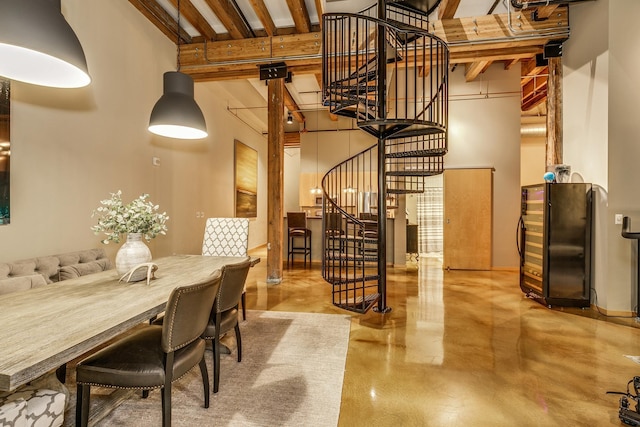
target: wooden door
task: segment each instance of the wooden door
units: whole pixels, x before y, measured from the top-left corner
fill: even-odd
[[[480,270],[490,270],[492,265],[492,186],[493,169],[449,169],[444,171],[444,214],[443,237],[443,267],[449,269]]]

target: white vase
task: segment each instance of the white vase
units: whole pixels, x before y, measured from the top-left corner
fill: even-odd
[[[142,233],[129,233],[127,236],[127,240],[117,252],[115,261],[117,273],[121,276],[128,272],[134,267],[140,264],[149,262],[153,259],[151,253],[148,247],[142,240]],[[134,274],[129,281],[138,281],[146,279],[146,269],[141,269]]]

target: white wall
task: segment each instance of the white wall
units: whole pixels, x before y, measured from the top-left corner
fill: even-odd
[[[458,66],[454,72],[450,73],[449,134],[449,151],[445,158],[445,168],[460,168],[495,167],[493,195],[493,242],[492,265],[497,268],[518,268],[519,260],[515,240],[520,204],[520,71],[517,66],[506,72],[501,64],[494,64],[474,82],[466,83],[464,77],[464,66]]]
[[[640,15],[640,2],[632,0],[600,0],[576,5],[571,7],[572,35],[565,48],[563,89],[564,95],[565,163],[571,164],[573,170],[580,173],[585,182],[594,182],[596,204],[594,286],[597,295],[591,301],[612,313],[626,313],[636,310],[636,241],[621,238],[621,226],[614,224],[614,215],[619,213],[632,218],[632,229],[640,229],[640,171],[636,163],[640,153],[638,138],[640,127],[636,106],[640,95],[640,87],[636,83],[640,58],[634,53],[640,51],[640,29],[633,20]]]
[[[67,90],[44,88],[13,82],[11,112],[12,169],[11,182],[11,224],[0,228],[0,260],[6,261],[102,246],[89,228],[95,223],[90,214],[109,193],[121,189],[127,201],[145,192],[170,215],[168,235],[156,238],[150,245],[154,257],[177,253],[200,253],[205,218],[196,218],[196,212],[204,212],[206,216],[234,216],[233,169],[233,143],[236,138],[259,151],[259,181],[258,218],[251,223],[250,247],[262,244],[266,239],[266,140],[226,111],[225,93],[215,84],[196,84],[195,96],[205,115],[210,134],[208,138],[195,142],[172,140],[151,135],[147,130],[150,111],[162,92],[162,73],[175,69],[175,45],[128,2],[107,2],[99,0],[64,0],[62,11],[82,42],[93,81],[87,88]],[[154,167],[150,161],[155,156],[160,158],[160,167]],[[110,245],[106,247],[112,256],[118,247]]]

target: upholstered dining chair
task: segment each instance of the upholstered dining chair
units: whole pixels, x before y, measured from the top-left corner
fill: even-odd
[[[86,427],[88,423],[91,385],[110,388],[143,390],[143,396],[151,389],[162,389],[162,418],[164,427],[171,426],[171,394],[172,382],[180,378],[198,364],[200,368],[204,390],[204,406],[208,409],[210,392],[208,373],[204,357],[206,341],[201,336],[208,322],[212,305],[218,292],[221,281],[221,273],[217,271],[206,279],[189,286],[178,287],[173,290],[166,305],[164,321],[162,325],[150,325],[104,348],[80,362],[76,367],[77,385],[76,426]]]
[[[247,257],[244,261],[234,264],[228,264],[223,267],[220,287],[211,311],[209,322],[203,334],[203,339],[211,341],[213,350],[214,382],[214,393],[217,393],[219,387],[220,367],[220,337],[232,329],[235,330],[237,349],[237,360],[241,363],[242,355],[242,350],[241,337],[238,319],[238,305],[251,264],[251,260]]]
[[[202,248],[202,255],[209,256],[248,256],[248,246],[249,220],[246,218],[208,218],[206,222]],[[245,300],[246,288],[242,291],[241,301],[243,320],[246,320],[246,309]]]

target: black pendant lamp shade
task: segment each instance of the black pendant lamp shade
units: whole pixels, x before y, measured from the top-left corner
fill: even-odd
[[[10,79],[43,86],[63,88],[74,88],[86,86],[91,82],[83,49],[76,35],[61,13],[61,0],[0,0],[0,75]]]
[[[206,123],[202,112],[194,99],[194,82],[190,76],[178,71],[172,71],[164,73],[164,92],[153,108],[150,119],[149,130],[153,133],[163,136],[182,139],[199,139],[207,137]]]

